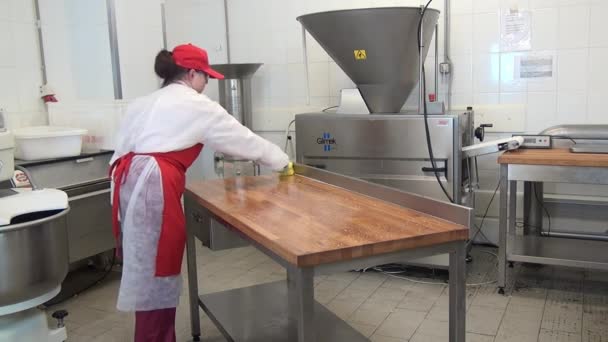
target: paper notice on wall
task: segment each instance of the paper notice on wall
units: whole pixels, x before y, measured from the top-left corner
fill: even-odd
[[[554,55],[545,55],[543,56],[520,56],[516,57],[515,70],[515,79],[533,79],[554,78]]]
[[[509,8],[504,10],[503,8],[501,22],[501,51],[523,51],[531,49],[531,17],[530,12],[515,8]]]

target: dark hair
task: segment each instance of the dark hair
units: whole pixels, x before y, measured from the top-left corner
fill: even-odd
[[[167,50],[163,49],[157,55],[155,59],[155,63],[154,67],[155,73],[164,80],[162,86],[164,87],[181,78],[187,71],[186,69],[176,65],[171,52]]]

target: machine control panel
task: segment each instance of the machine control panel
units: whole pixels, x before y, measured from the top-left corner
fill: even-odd
[[[552,141],[551,136],[547,135],[521,135],[524,139],[524,141],[520,148],[537,149],[552,149]]]

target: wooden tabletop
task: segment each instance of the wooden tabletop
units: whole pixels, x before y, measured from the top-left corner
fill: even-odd
[[[193,183],[187,187],[186,195],[191,196],[201,205],[209,210],[214,216],[246,236],[269,249],[292,264],[300,267],[317,265],[460,240],[468,239],[468,229],[463,226],[387,202],[369,197],[301,176],[282,177],[273,176],[243,177]]]
[[[503,153],[498,159],[498,164],[514,164],[537,165],[562,166],[604,167],[608,167],[608,154],[571,153],[569,149],[518,149],[520,150],[511,151]]]

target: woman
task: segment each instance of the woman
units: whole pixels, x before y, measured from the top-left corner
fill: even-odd
[[[172,52],[164,50],[156,56],[155,73],[164,80],[162,88],[146,96],[134,100],[128,109],[126,117],[119,132],[115,153],[111,161],[111,171],[113,182],[113,208],[114,230],[123,258],[123,271],[117,306],[120,311],[136,311],[135,342],[175,341],[175,313],[182,286],[180,273],[185,246],[185,220],[180,200],[184,191],[186,171],[199,155],[204,145],[230,155],[256,161],[275,170],[280,170],[289,164],[288,156],[275,145],[259,137],[243,126],[217,103],[202,94],[209,77],[223,80],[223,75],[210,68],[206,51],[190,44],[177,46]]]

